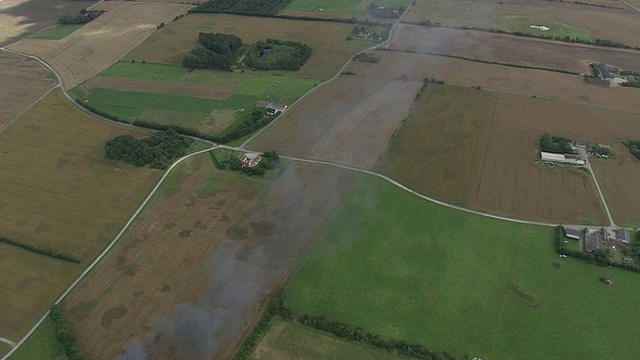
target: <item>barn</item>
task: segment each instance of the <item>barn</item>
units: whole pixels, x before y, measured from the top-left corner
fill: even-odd
[[[542,162],[545,161],[556,162],[574,164],[579,165],[583,165],[587,162],[578,155],[574,154],[560,154],[545,152],[540,152]]]

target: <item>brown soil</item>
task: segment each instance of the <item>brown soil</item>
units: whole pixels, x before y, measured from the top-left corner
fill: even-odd
[[[640,183],[636,180],[640,178],[640,161],[629,153],[628,149],[618,141],[609,141],[602,144],[612,145],[616,155],[616,159],[610,159],[604,160],[593,158],[590,161],[602,190],[615,222],[620,225],[628,224],[626,225],[636,227],[640,225],[640,203],[636,200],[640,199]],[[640,135],[637,130],[626,135],[617,138],[621,140],[640,139]]]
[[[575,10],[575,9],[562,8],[557,10],[559,17],[562,21],[577,27],[588,28],[591,33],[591,38],[608,39],[624,43],[633,47],[640,46],[640,21],[638,21],[638,13],[603,12],[599,8]],[[618,2],[617,6],[626,6],[622,2]],[[636,67],[640,68],[640,64],[636,63]],[[630,69],[634,71],[639,69]]]
[[[278,121],[251,143],[249,147],[263,150],[274,149],[284,154],[308,157],[337,162],[363,168],[372,168],[387,145],[388,141],[408,111],[417,91],[421,87],[421,83],[409,81],[384,81],[356,76],[348,76],[344,75],[323,86],[311,94],[290,110],[284,113]]]
[[[70,88],[90,78],[111,65],[150,35],[156,30],[156,26],[162,22],[168,23],[177,15],[185,13],[191,6],[187,5],[163,3],[123,2],[112,10],[78,29],[71,34],[60,40],[47,40],[25,39],[10,47],[14,50],[37,55],[45,59],[61,76],[66,87]]]
[[[230,88],[209,86],[205,85],[175,82],[169,82],[149,80],[126,78],[107,77],[98,76],[82,85],[88,89],[97,88],[103,88],[124,91],[147,92],[182,95],[208,99],[219,100],[227,99],[233,93],[234,89]]]
[[[35,61],[1,52],[0,55],[0,83],[7,84],[11,84],[11,86],[4,86],[0,88],[0,99],[2,99],[2,105],[0,108],[0,129],[15,118],[21,112],[29,106],[40,97],[49,89],[56,85],[53,79],[46,76],[47,70]]]
[[[635,69],[640,62],[640,51],[612,48],[591,47],[580,44],[563,43],[540,39],[479,31],[464,30],[441,28],[430,28],[404,24],[398,27],[398,36],[387,46],[392,49],[443,54],[457,55],[491,61],[532,66],[563,69],[577,72],[591,73],[587,62],[604,62],[625,69]],[[634,35],[638,31],[629,33]]]
[[[370,64],[359,62],[352,62],[347,70],[366,77],[380,79],[393,80],[404,74],[409,80],[421,81],[426,77],[432,77],[443,80],[448,84],[467,86],[480,86],[484,89],[512,94],[518,94],[540,98],[570,102],[582,105],[588,105],[625,111],[632,113],[640,114],[640,108],[637,101],[638,89],[621,87],[613,88],[605,88],[587,85],[582,78],[578,76],[547,71],[516,68],[421,54],[404,53],[385,51],[376,51],[375,55],[380,57],[380,62],[376,64]]]

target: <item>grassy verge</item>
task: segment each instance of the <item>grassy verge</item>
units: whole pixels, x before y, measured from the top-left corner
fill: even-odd
[[[322,314],[331,319],[361,327],[386,338],[398,338],[433,349],[486,358],[513,358],[523,354],[532,359],[565,358],[599,359],[604,358],[633,358],[634,348],[615,334],[628,316],[627,309],[633,306],[635,296],[640,293],[640,284],[635,273],[591,265],[569,258],[559,260],[553,245],[554,229],[494,220],[442,207],[419,199],[379,179],[363,176],[354,192],[345,200],[345,206],[321,236],[306,261],[288,282],[285,289],[289,306],[295,311],[311,314]],[[615,286],[605,286],[598,279],[604,275],[613,279]]]
[[[65,356],[65,350],[62,344],[57,337],[54,324],[50,316],[48,316],[32,334],[11,356],[8,360],[31,360],[35,359],[48,360],[58,359]]]
[[[53,27],[46,29],[31,36],[32,39],[53,40],[58,40],[64,38],[78,29],[83,25],[81,24],[75,24],[71,25],[57,25]]]

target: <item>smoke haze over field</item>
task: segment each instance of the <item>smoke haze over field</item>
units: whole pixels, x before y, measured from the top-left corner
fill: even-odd
[[[351,186],[356,174],[340,170],[304,164],[296,164],[290,166],[272,185],[267,196],[241,223],[231,227],[226,238],[213,253],[206,268],[210,275],[208,290],[193,304],[181,303],[176,305],[169,316],[158,319],[144,338],[130,343],[117,360],[162,358],[207,359],[228,357],[247,327],[255,318],[263,300],[288,273],[297,262],[313,238],[326,222],[345,190]]]

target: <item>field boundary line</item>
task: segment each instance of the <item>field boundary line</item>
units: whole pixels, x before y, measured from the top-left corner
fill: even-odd
[[[41,96],[24,109],[14,117],[1,128],[0,129],[0,134],[4,131],[20,117],[27,111],[33,107],[35,105],[53,90],[59,87],[59,84],[57,84],[48,90]]]
[[[131,216],[112,241],[108,245],[98,256],[79,276],[57,299],[53,304],[58,305],[77,285],[96,266],[119,240],[129,227],[136,219],[156,192],[160,187],[171,172],[179,163],[193,156],[214,150],[217,146],[213,146],[184,156],[176,161],[168,168],[152,190],[143,201],[141,204]],[[43,316],[36,322],[26,335],[23,336],[12,348],[1,360],[5,360],[9,358],[39,326],[46,318],[50,314],[48,309]]]
[[[2,342],[14,348],[16,347],[16,343],[6,338],[2,337],[0,337],[0,342]]]
[[[296,105],[309,95],[313,93],[318,89],[336,79],[341,75],[357,54],[377,49],[377,47],[385,45],[392,41],[396,27],[400,24],[402,19],[408,12],[411,9],[412,5],[411,3],[405,10],[403,14],[397,19],[391,28],[387,40],[362,50],[351,56],[334,76],[314,87],[300,97],[289,106],[289,110]],[[257,137],[260,135],[281,118],[282,114],[281,113],[278,117],[243,142],[237,149],[244,150],[247,145]]]
[[[640,11],[640,8],[636,7],[635,5],[631,4],[626,0],[622,0],[626,5],[636,10],[636,11]]]

